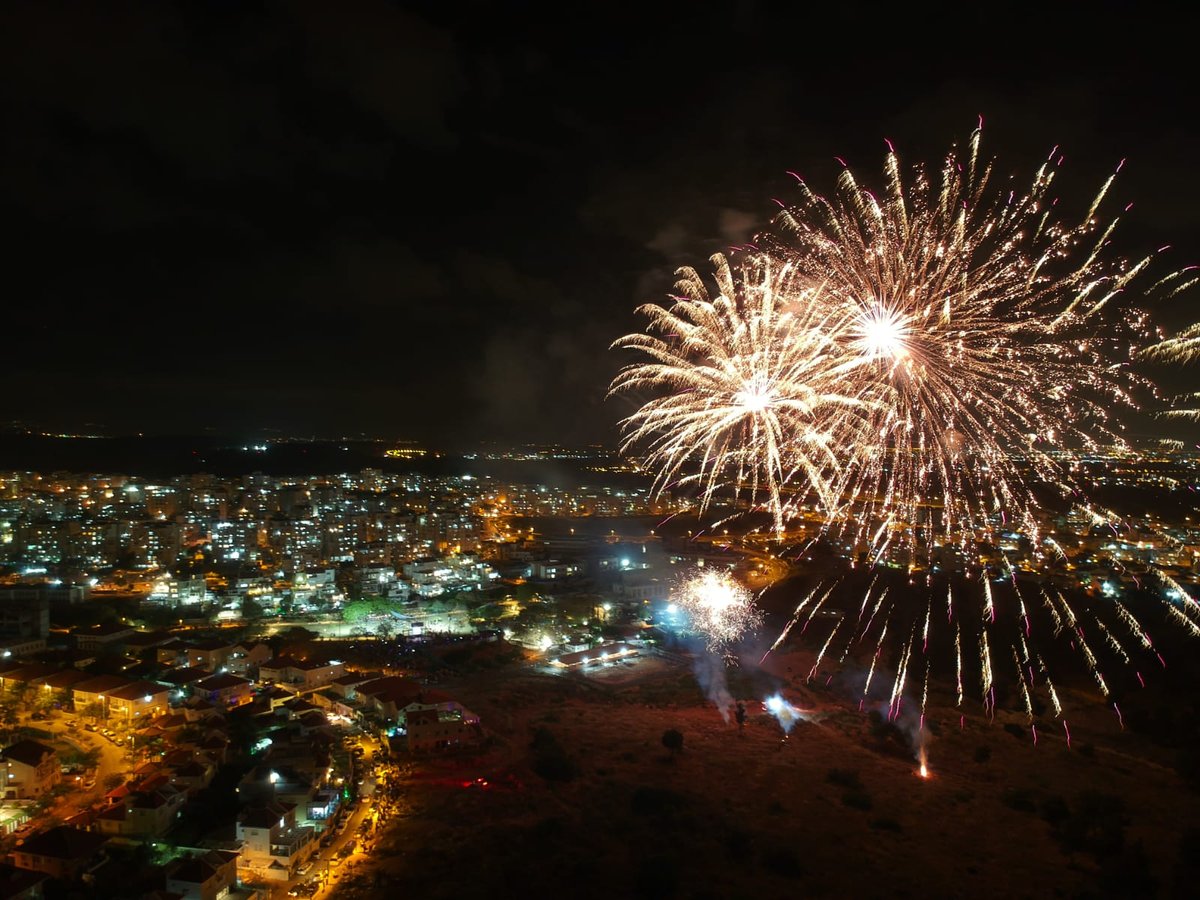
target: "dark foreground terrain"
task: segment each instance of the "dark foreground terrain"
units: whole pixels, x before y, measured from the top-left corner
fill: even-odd
[[[686,661],[660,660],[598,678],[546,676],[528,668],[461,676],[451,688],[487,725],[491,744],[476,756],[413,762],[408,779],[406,812],[337,896],[502,897],[983,897],[1194,896],[1200,881],[1187,859],[1197,813],[1196,794],[1177,770],[1181,751],[1119,727],[1110,709],[1073,696],[1072,745],[1050,728],[1033,744],[1020,716],[1000,711],[990,722],[974,704],[963,721],[950,696],[931,691],[928,721],[930,778],[920,778],[909,734],[857,708],[856,698],[796,677],[811,666],[810,651],[771,657],[763,671],[750,666],[730,670],[730,691],[747,702],[749,719],[742,734],[704,698]],[[788,740],[760,703],[777,685],[805,715]],[[668,728],[683,734],[683,750],[672,754],[662,742]]]

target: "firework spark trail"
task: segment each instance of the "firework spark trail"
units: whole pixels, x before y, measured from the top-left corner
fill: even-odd
[[[801,634],[805,633],[809,625],[820,610],[825,602],[829,597],[837,584],[831,586],[817,602],[809,613],[801,630]]]
[[[899,716],[903,695],[904,686],[907,679],[907,672],[913,646],[913,636],[911,632],[902,653],[889,704],[888,720],[893,720]]]
[[[1046,682],[1049,695],[1057,717],[1062,717],[1063,709],[1053,682],[1048,673],[1044,661],[1039,654],[1038,662]]]
[[[1076,627],[1075,634],[1082,653],[1087,663],[1087,667],[1100,689],[1106,700],[1110,695],[1108,686],[1100,669],[1096,658],[1086,640],[1082,627]]]
[[[1093,619],[1109,646],[1122,660],[1125,665],[1129,665],[1132,662],[1128,653],[1120,642],[1104,624],[1100,619],[1093,614]]]
[[[858,616],[858,621],[861,623],[864,614],[872,591],[878,578],[877,574],[871,581],[864,595],[860,606],[860,610]]]
[[[920,710],[919,728],[920,732],[924,730],[926,711],[928,699],[931,665],[927,656],[926,661],[925,673],[922,691]]]
[[[1129,630],[1140,642],[1144,649],[1152,653],[1156,652],[1150,635],[1124,604],[1118,600],[1115,605],[1117,615],[1125,624]]]
[[[984,602],[984,618],[991,622],[995,623],[995,610],[990,581],[985,570],[981,578],[983,584]]]
[[[1029,684],[1031,689],[1035,688],[1036,680],[1034,673],[1032,658],[1028,645],[1023,635],[1019,635],[1019,644],[1021,652],[1018,658],[1020,666],[1027,672]],[[1013,651],[1016,652],[1015,646]]]
[[[819,652],[806,680],[810,680],[817,671],[826,652],[838,631],[846,619],[842,617],[835,625]]]
[[[1189,617],[1200,615],[1200,603],[1194,598],[1174,579],[1161,569],[1155,568],[1153,573],[1171,590],[1178,596],[1171,599],[1178,599],[1182,601],[1185,609],[1189,613]]]
[[[886,637],[888,629],[888,623],[886,619],[884,624],[873,655],[864,687],[863,694],[864,701],[868,694],[870,685],[875,671],[876,665],[882,653],[884,641]]]
[[[1200,627],[1192,619],[1185,615],[1182,611],[1172,604],[1168,603],[1166,609],[1193,637],[1200,637]]]
[[[1060,559],[1067,560],[1067,555],[1059,543],[1051,537],[1047,536],[1044,541],[1055,550]]]
[[[888,588],[885,588],[879,596],[865,627],[862,629],[861,636],[864,637],[868,633],[875,618],[879,610],[888,594]],[[891,606],[888,607],[890,611]]]
[[[985,706],[990,716],[994,710],[992,697],[994,697],[992,692],[994,684],[992,666],[992,659],[986,623],[980,633],[981,688]]]
[[[1058,636],[1061,632],[1063,628],[1063,621],[1052,600],[1048,593],[1044,589],[1041,593],[1045,607],[1048,609],[1054,624],[1054,636]]]
[[[1028,720],[1032,724],[1034,717],[1034,713],[1030,688],[1027,682],[1023,665],[1014,647],[1012,655],[1018,677],[1024,706]]]
[[[961,707],[964,697],[963,670],[961,642],[961,632],[959,627],[956,623],[955,630],[956,682],[957,692],[956,706]]]
[[[927,605],[924,626],[922,632],[922,653],[928,655],[928,646],[932,608],[932,594],[930,594],[927,600]]]
[[[798,619],[806,605],[816,594],[818,588],[814,588],[809,594],[805,596],[797,606],[790,620],[773,643],[760,659],[759,664],[761,665],[769,654],[778,648],[783,642]]]
[[[1079,627],[1076,617],[1073,610],[1068,602],[1059,591],[1055,590],[1054,595],[1058,601],[1062,613],[1065,618],[1067,626],[1073,631],[1077,631]]]
[[[862,619],[870,593],[871,588],[874,584],[874,579],[864,597],[856,626],[850,630],[847,642],[839,659],[839,664],[843,663],[849,654],[851,649],[857,642],[861,642],[866,636],[888,593],[888,588],[884,589],[878,597],[865,627],[861,627]]]
[[[1174,336],[1164,339],[1142,351],[1143,358],[1181,365],[1195,361],[1200,355],[1200,322],[1186,328]],[[1161,417],[1200,420],[1200,393],[1189,393],[1173,399],[1171,407],[1156,413]],[[1196,283],[1197,279],[1193,279],[1176,289],[1173,293]]]

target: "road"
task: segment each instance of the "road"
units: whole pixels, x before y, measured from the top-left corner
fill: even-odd
[[[370,762],[382,748],[379,741],[369,733],[359,733],[353,738],[364,754],[357,768],[364,781],[358,786],[358,805],[349,815],[349,823],[342,832],[336,835],[329,846],[318,850],[311,859],[311,867],[305,876],[295,878],[286,883],[272,887],[270,895],[272,899],[286,897],[292,888],[317,877],[321,886],[312,896],[318,900],[328,898],[347,875],[352,874],[357,864],[365,858],[364,841],[358,834],[363,822],[378,813],[375,805],[376,781],[376,763]],[[354,852],[344,860],[338,855],[351,840],[356,841]],[[372,839],[375,831],[370,832]]]
[[[126,773],[129,769],[123,748],[100,735],[84,729],[80,718],[54,710],[46,720],[25,722],[28,726],[53,734],[55,738],[85,750],[100,749],[93,789],[73,791],[59,798],[46,814],[67,818],[89,807],[103,796],[105,780],[109,775]],[[74,728],[67,725],[67,721],[78,721]]]
[[[348,859],[340,860],[338,854],[350,840],[359,840],[358,830],[364,820],[371,813],[371,802],[364,797],[350,814],[348,826],[325,848],[321,848],[310,858],[311,868],[305,875],[270,888],[270,900],[286,897],[291,889],[297,885],[316,878],[323,884],[312,896],[318,898],[328,897],[336,887],[338,882],[362,855],[360,846]]]

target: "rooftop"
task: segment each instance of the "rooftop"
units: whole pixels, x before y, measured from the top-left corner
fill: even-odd
[[[109,839],[105,836],[65,826],[58,826],[29,837],[19,849],[20,853],[71,861],[88,858],[95,854]]]
[[[32,767],[38,766],[47,754],[53,755],[54,751],[52,748],[33,740],[25,739],[11,745],[0,752],[0,757]]]

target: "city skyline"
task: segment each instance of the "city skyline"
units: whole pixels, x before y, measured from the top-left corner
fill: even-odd
[[[634,324],[634,306],[665,299],[676,269],[743,242],[766,224],[799,169],[816,184],[831,186],[842,157],[874,179],[886,138],[908,159],[936,159],[950,141],[964,141],[983,115],[987,148],[1005,175],[1027,176],[1056,143],[1066,156],[1063,203],[1083,213],[1090,193],[1126,158],[1114,194],[1133,206],[1113,238],[1120,256],[1173,244],[1172,267],[1192,262],[1200,245],[1199,197],[1188,154],[1198,126],[1178,111],[1188,75],[1183,33],[1166,18],[1125,16],[1119,4],[998,21],[985,10],[958,15],[948,40],[940,27],[893,42],[897,28],[917,24],[906,10],[786,11],[744,2],[722,19],[644,10],[635,26],[617,14],[593,13],[579,26],[566,15],[516,24],[481,5],[464,14],[423,5],[362,5],[357,15],[326,18],[313,9],[197,11],[161,5],[127,21],[77,12],[65,20],[37,7],[9,11],[5,86],[13,115],[1,187],[22,227],[12,254],[16,303],[8,413],[45,430],[242,435],[400,433],[425,441],[461,445],[484,439],[609,443],[629,404],[603,401],[605,387],[623,359],[607,346]],[[1129,427],[1189,439],[1196,427],[1139,416]],[[1165,394],[1187,389],[1194,377],[1188,369],[1158,367]],[[1154,311],[1168,331],[1187,322],[1186,297]]]

